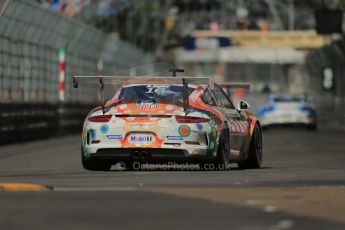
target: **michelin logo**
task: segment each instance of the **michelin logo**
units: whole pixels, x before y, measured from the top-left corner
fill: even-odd
[[[122,139],[122,135],[107,135],[107,139],[110,140],[117,140]]]
[[[167,136],[167,139],[170,140],[183,140],[183,137],[179,136]]]

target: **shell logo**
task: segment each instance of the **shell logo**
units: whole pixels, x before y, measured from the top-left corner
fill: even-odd
[[[190,127],[186,125],[181,125],[178,130],[178,131],[180,135],[180,136],[185,137],[189,136],[191,131]]]

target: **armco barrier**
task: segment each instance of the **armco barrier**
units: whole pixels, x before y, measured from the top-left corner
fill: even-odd
[[[81,133],[83,121],[87,114],[94,105],[68,104],[60,104],[60,105],[45,103],[20,103],[16,104],[8,103],[2,103],[0,106],[0,144],[3,144],[28,141],[36,139],[50,137],[58,135],[80,132]]]

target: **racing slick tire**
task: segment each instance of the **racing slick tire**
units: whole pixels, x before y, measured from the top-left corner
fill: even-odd
[[[83,151],[81,154],[82,161],[82,165],[84,168],[85,169],[92,171],[109,171],[111,168],[112,164],[108,162],[102,161],[98,159],[92,158],[88,158],[84,156]]]
[[[249,153],[248,157],[245,161],[239,162],[238,163],[238,167],[241,169],[257,169],[261,167],[262,161],[262,135],[260,127],[257,123],[254,128],[254,132],[252,137],[251,139]]]
[[[229,165],[229,161],[230,145],[229,131],[228,127],[225,125],[223,125],[220,137],[218,149],[217,154],[217,156],[215,168],[219,170],[223,170],[227,169]]]

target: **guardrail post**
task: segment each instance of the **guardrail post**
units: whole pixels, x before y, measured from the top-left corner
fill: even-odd
[[[64,125],[65,127],[64,120],[64,112],[65,90],[65,79],[66,67],[66,63],[65,48],[60,48],[58,52],[59,58],[59,81],[58,85],[59,93],[59,103],[56,110],[58,126],[58,131],[57,129],[58,134],[62,134],[64,131]]]
[[[60,102],[64,102],[65,100],[65,74],[66,70],[65,59],[65,50],[64,48],[60,48],[59,51],[59,86],[58,84],[59,90],[59,100]]]

